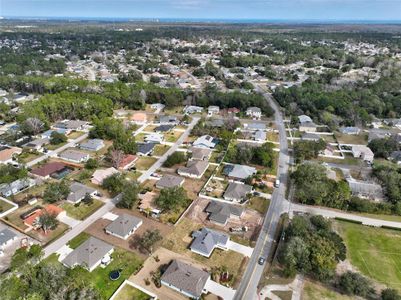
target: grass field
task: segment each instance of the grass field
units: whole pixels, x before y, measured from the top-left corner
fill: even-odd
[[[101,200],[93,199],[93,203],[90,205],[84,204],[86,203],[82,203],[78,206],[74,206],[76,205],[66,202],[61,205],[61,206],[67,213],[67,215],[77,220],[83,220],[85,219],[92,214],[97,210],[104,204]]]
[[[303,293],[302,295],[302,299],[307,300],[320,300],[324,299],[325,300],[350,300],[354,298],[352,298],[341,294],[327,288],[319,284],[313,283],[309,281],[306,281],[304,285]]]
[[[153,151],[153,155],[156,156],[161,156],[168,151],[169,148],[170,150],[170,147],[166,145],[163,145],[160,144],[156,145]]]
[[[339,143],[344,144],[359,144],[366,145],[368,142],[368,134],[366,133],[361,133],[358,135],[351,135],[343,134],[339,132],[336,132],[335,135],[336,138]]]
[[[247,204],[247,207],[251,209],[253,209],[264,215],[268,209],[270,202],[270,200],[260,197],[252,197]]]
[[[4,212],[12,208],[14,206],[9,203],[2,200],[0,200],[0,212]]]
[[[364,226],[352,223],[344,222],[338,222],[340,234],[343,237],[347,247],[347,256],[353,265],[357,267],[363,274],[379,282],[401,291],[401,255],[400,251],[401,243],[401,231],[378,228]]]
[[[139,170],[147,170],[155,163],[157,159],[152,157],[146,157],[142,156],[144,157],[140,157],[135,164],[136,168]]]
[[[119,292],[115,297],[114,299],[117,300],[129,300],[133,299],[138,300],[145,300],[150,299],[150,296],[137,289],[134,287],[127,284],[119,291]]]

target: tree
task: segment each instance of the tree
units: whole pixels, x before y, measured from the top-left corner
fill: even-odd
[[[388,288],[383,290],[382,289],[381,295],[381,299],[384,300],[401,300],[401,296],[399,295],[397,290]]]
[[[152,230],[148,229],[141,237],[136,240],[133,244],[138,246],[140,250],[144,250],[151,254],[153,249],[152,248],[154,244],[163,239],[158,229],[154,230]]]
[[[177,151],[172,154],[168,156],[166,160],[163,164],[163,166],[168,168],[181,163],[185,162],[187,159],[185,153]]]
[[[86,193],[84,198],[82,200],[83,203],[87,205],[89,205],[93,204],[94,200],[92,196],[90,194]]]
[[[122,208],[131,209],[138,200],[139,187],[137,183],[126,182],[122,190],[122,194],[121,199],[116,205],[118,208]]]
[[[11,260],[10,267],[13,271],[14,270],[18,269],[30,263],[36,264],[43,256],[44,255],[43,250],[43,248],[39,245],[35,244],[26,249],[26,247],[17,249],[13,255]]]
[[[156,198],[155,202],[162,210],[169,211],[175,211],[179,208],[183,206],[185,206],[188,201],[188,199],[185,190],[181,187],[171,187],[173,188],[168,188],[162,189],[158,198]]]
[[[70,192],[70,189],[68,185],[65,181],[61,181],[60,183],[50,183],[47,185],[45,190],[43,194],[43,200],[48,203],[53,203],[66,199],[66,198]]]
[[[67,141],[67,137],[63,134],[56,131],[54,131],[51,133],[50,140],[50,144],[55,145],[57,145],[63,143]]]
[[[90,158],[86,161],[85,165],[85,169],[93,170],[94,169],[98,168],[99,165],[98,160],[97,160],[93,158]]]
[[[109,153],[109,155],[108,155],[113,167],[117,169],[120,167],[121,163],[123,160],[125,155],[123,151],[121,150],[116,149],[112,149]]]
[[[326,147],[326,142],[322,139],[318,140],[320,141],[312,141],[304,140],[298,141],[294,143],[294,154],[296,162],[299,163],[303,162],[304,160],[308,160],[313,158],[317,158],[318,155],[320,151],[324,150]]]
[[[369,142],[368,146],[374,153],[376,158],[377,157],[386,158],[386,159],[390,156],[393,151],[397,151],[400,149],[399,144],[394,138],[385,138],[383,139],[374,139]]]
[[[102,183],[102,187],[104,188],[114,195],[118,194],[118,193],[122,192],[124,185],[124,179],[121,174],[117,173],[113,174],[104,179]]]
[[[372,287],[372,283],[366,278],[358,273],[349,271],[340,276],[338,285],[341,290],[350,295],[355,295],[360,296],[365,298],[371,296],[375,294],[374,290]]]
[[[36,219],[35,220],[33,224],[34,226],[35,227],[39,229],[39,228],[43,230],[45,235],[47,234],[49,230],[53,230],[56,229],[59,223],[59,222],[56,215],[50,214],[46,212],[44,212]]]
[[[27,134],[36,135],[43,130],[44,126],[44,124],[40,119],[33,117],[29,117],[31,118],[27,118],[23,124],[22,128],[25,133]]]

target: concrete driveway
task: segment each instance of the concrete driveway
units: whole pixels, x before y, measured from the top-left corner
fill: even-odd
[[[242,254],[247,257],[251,257],[253,252],[253,248],[234,242],[230,240],[230,241],[227,242],[227,247],[228,249],[239,253]]]
[[[236,290],[229,288],[218,283],[214,281],[209,278],[206,283],[204,289],[211,293],[220,297],[225,300],[229,300],[233,299],[235,294]]]
[[[57,218],[59,221],[73,228],[82,222],[80,221],[68,216],[69,215],[60,214]]]

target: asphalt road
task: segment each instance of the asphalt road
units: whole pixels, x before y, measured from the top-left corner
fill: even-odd
[[[274,101],[270,94],[265,92],[259,87],[255,88],[263,94],[275,112],[275,119],[276,125],[279,131],[280,146],[278,174],[277,175],[281,182],[280,186],[274,190],[269,208],[264,220],[263,225],[251,258],[246,269],[236,293],[234,299],[239,300],[257,299],[257,286],[264,271],[265,265],[259,265],[258,262],[259,257],[267,257],[271,254],[273,242],[280,216],[288,206],[285,199],[286,184],[288,176],[289,164],[290,160],[288,152],[288,146],[283,117],[281,113],[279,105]]]

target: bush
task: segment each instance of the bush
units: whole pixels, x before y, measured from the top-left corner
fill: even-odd
[[[341,290],[350,295],[355,295],[360,296],[365,298],[371,296],[375,293],[372,287],[372,283],[366,278],[358,273],[349,271],[340,276],[338,285]]]
[[[185,162],[187,159],[185,153],[177,151],[170,155],[168,157],[166,160],[163,164],[163,166],[168,168],[181,163]]]
[[[56,131],[55,131],[51,133],[50,140],[50,144],[55,145],[56,145],[67,142],[67,137],[63,134]]]

